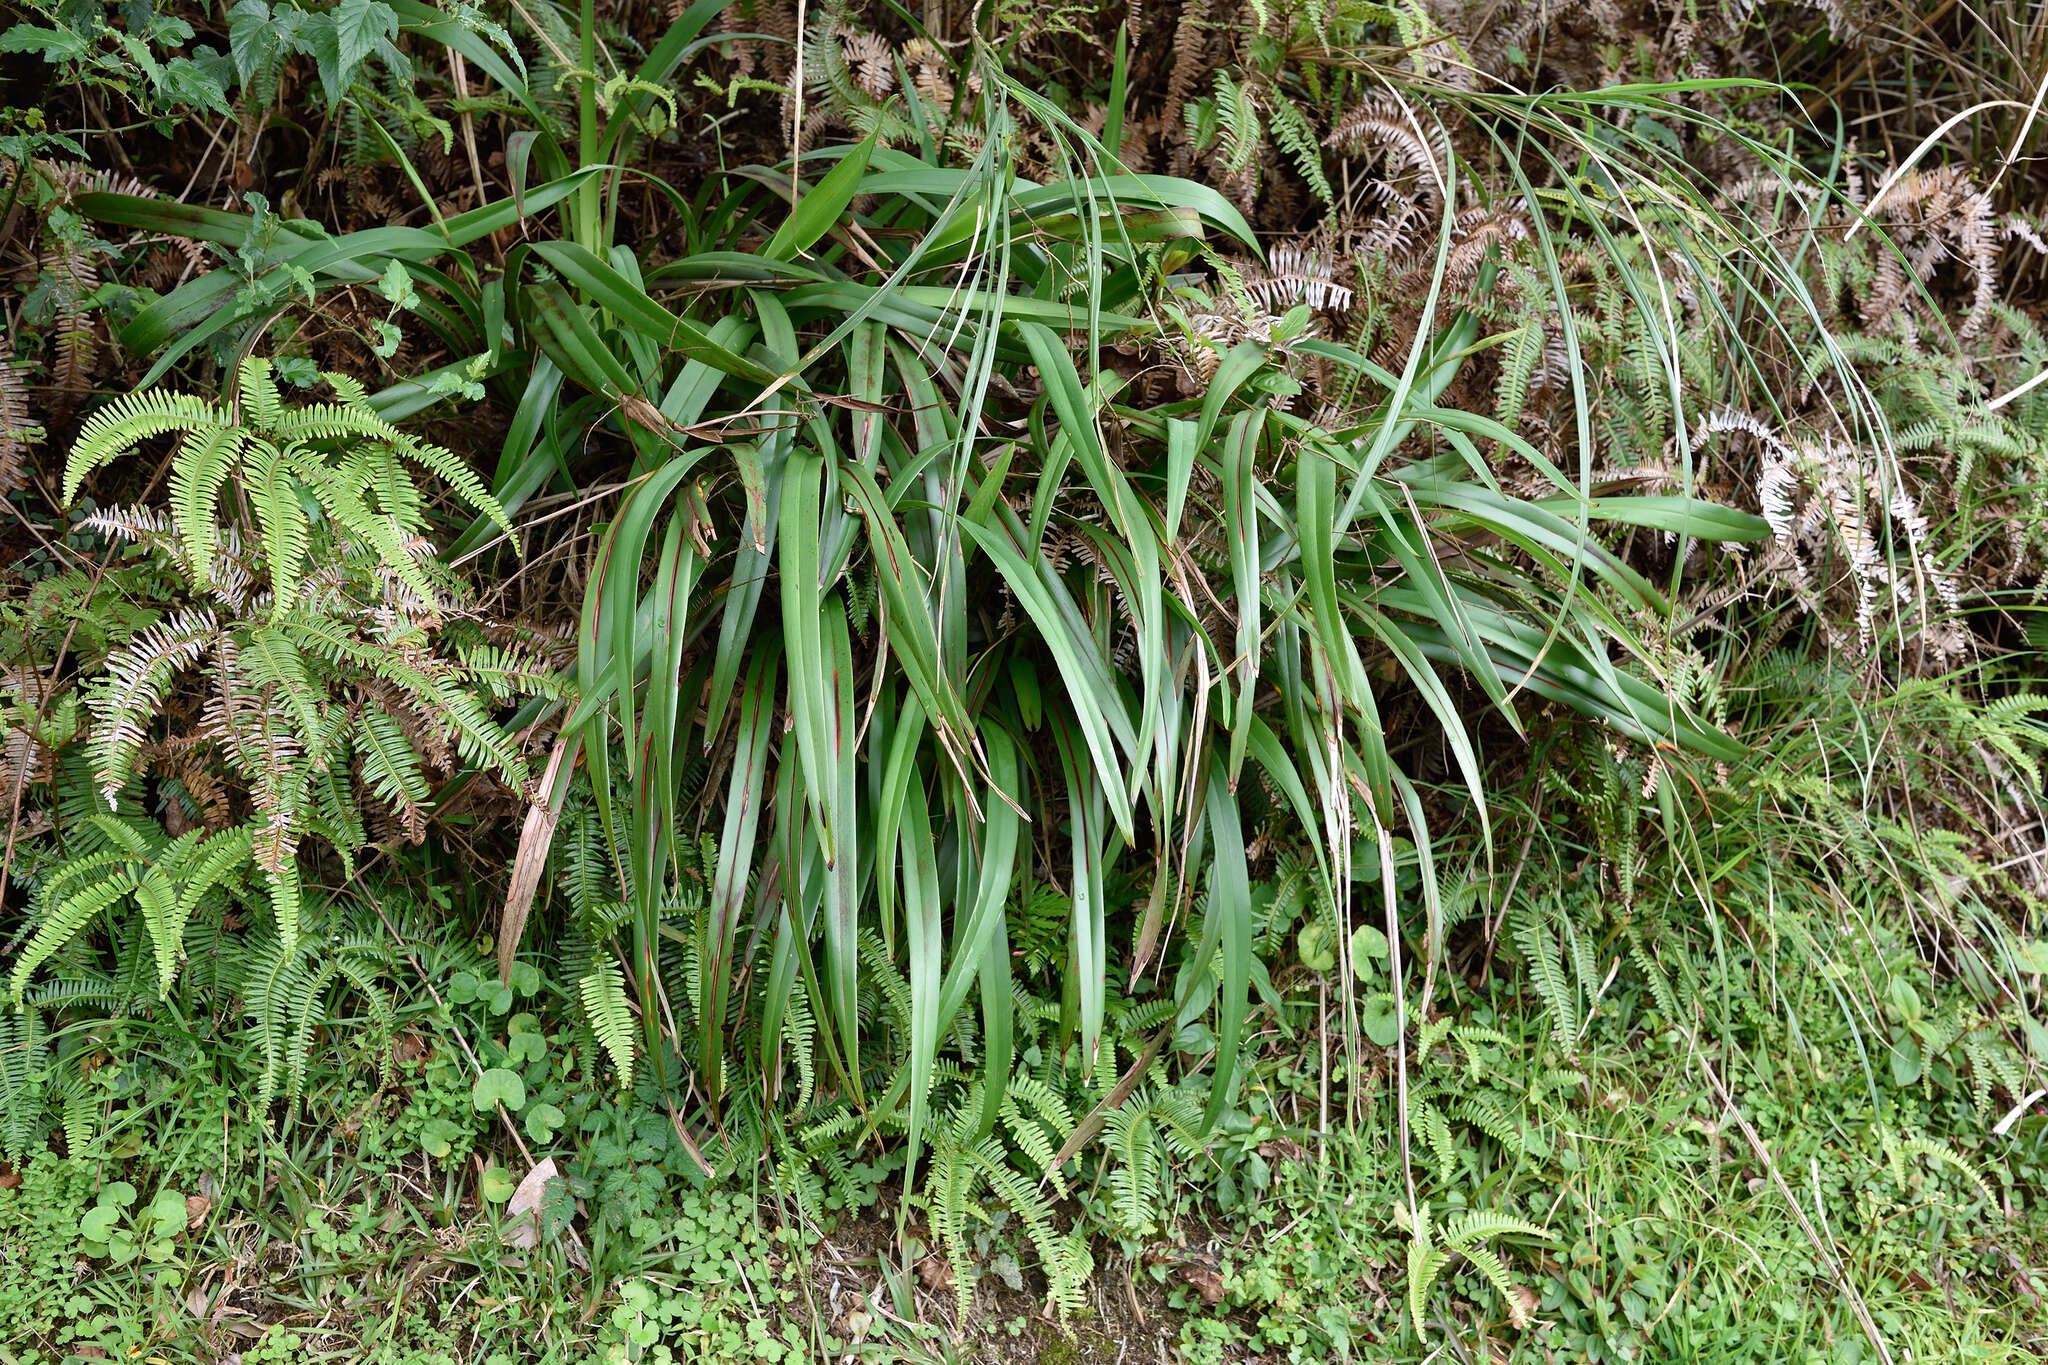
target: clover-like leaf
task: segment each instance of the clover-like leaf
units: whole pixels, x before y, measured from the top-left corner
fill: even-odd
[[[1399,1036],[1399,1026],[1395,1000],[1390,992],[1377,992],[1365,998],[1361,1004],[1360,1016],[1362,1029],[1370,1041],[1381,1047],[1393,1046]]]
[[[120,1216],[119,1209],[109,1204],[101,1204],[85,1212],[79,1220],[79,1234],[86,1241],[96,1243],[107,1242]]]
[[[487,1201],[494,1203],[503,1203],[511,1198],[517,1187],[509,1173],[501,1166],[491,1165],[484,1170],[480,1179],[480,1192]]]
[[[102,1187],[98,1196],[98,1202],[103,1205],[110,1205],[124,1208],[134,1204],[138,1196],[135,1186],[125,1181],[114,1181]]]
[[[1297,955],[1303,966],[1314,972],[1327,972],[1335,968],[1337,962],[1330,927],[1318,917],[1304,925],[1297,936],[1296,945]]]
[[[546,1103],[536,1103],[524,1116],[526,1129],[530,1137],[536,1142],[549,1143],[566,1120],[566,1115],[559,1107]]]
[[[1351,934],[1350,947],[1352,969],[1357,976],[1366,977],[1376,975],[1378,971],[1376,964],[1383,963],[1389,958],[1389,946],[1385,933],[1369,925],[1361,925]]]
[[[435,1118],[423,1124],[420,1133],[420,1143],[427,1155],[437,1160],[446,1158],[452,1150],[454,1140],[462,1135],[463,1129],[457,1124],[447,1119]]]
[[[473,1087],[472,1096],[473,1108],[481,1112],[487,1112],[499,1105],[516,1112],[525,1105],[527,1097],[524,1081],[517,1073],[507,1069],[494,1067],[483,1072]]]
[[[187,1228],[186,1199],[183,1193],[173,1189],[166,1189],[157,1196],[148,1209],[152,1224],[153,1234],[159,1239],[174,1236]]]
[[[2030,938],[2019,940],[2013,948],[2014,962],[2021,972],[2035,974],[2048,974],[2048,941]]]
[[[411,277],[402,262],[393,257],[376,287],[383,297],[396,308],[407,310],[415,309],[419,302]]]

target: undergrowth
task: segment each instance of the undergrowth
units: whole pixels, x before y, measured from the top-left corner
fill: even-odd
[[[1222,1361],[2038,1358],[2043,1116],[2043,482],[2048,462],[2038,23],[1889,0],[1808,5],[1184,0],[1181,5],[530,4],[245,0],[231,7],[31,2],[1,33],[0,238],[13,283],[0,368],[0,547],[18,568],[0,605],[0,1359],[467,1362],[1170,1357]]]

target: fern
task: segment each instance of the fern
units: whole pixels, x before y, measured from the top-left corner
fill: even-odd
[[[1504,350],[1496,393],[1496,418],[1505,426],[1518,430],[1529,393],[1531,382],[1544,352],[1546,333],[1541,322],[1531,318],[1516,328]]]
[[[1066,1104],[1048,1084],[1030,1077],[1016,1077],[1009,1084],[1000,1104],[1000,1113],[1019,1150],[1061,1198],[1067,1197],[1067,1186],[1054,1160],[1056,1155],[1055,1140],[1063,1141],[1074,1125]]]
[[[35,935],[16,962],[10,978],[10,986],[16,1003],[21,1001],[26,984],[34,972],[101,913],[119,902],[133,891],[135,882],[133,873],[125,869],[93,883],[55,904],[43,908]]]
[[[232,845],[218,844],[188,880],[180,859],[194,847],[147,836],[163,866],[97,875],[60,897],[46,890],[30,949],[15,966],[14,990],[97,915],[132,897],[155,944],[160,994],[175,974],[179,934],[208,885],[247,860],[263,871],[276,931],[290,948],[299,934],[298,848],[309,835],[325,840],[350,874],[369,836],[364,804],[388,810],[405,839],[425,838],[430,767],[449,773],[456,757],[522,791],[529,780],[519,744],[492,716],[478,689],[497,702],[561,688],[516,644],[452,656],[435,636],[461,599],[427,542],[426,499],[411,470],[434,476],[461,502],[508,530],[502,511],[463,462],[400,431],[371,408],[361,386],[343,376],[325,376],[338,402],[287,405],[267,361],[248,360],[239,372],[239,398],[231,408],[175,393],[128,395],[88,420],[67,466],[65,496],[75,497],[84,478],[156,434],[183,433],[170,461],[170,510],[131,509],[97,515],[99,528],[165,555],[193,593],[210,596],[140,630],[108,658],[103,675],[84,690],[95,722],[85,751],[104,801],[118,808],[182,675],[204,669],[196,734],[172,738],[204,741],[246,793],[250,816]],[[205,817],[218,820],[235,806],[215,787]],[[181,788],[209,774],[188,764],[174,773]]]
[[[1273,143],[1287,155],[1318,200],[1327,205],[1334,204],[1334,195],[1323,166],[1320,141],[1301,109],[1283,94],[1276,92],[1264,102],[1269,130]]]
[[[1425,1204],[1418,1211],[1408,1258],[1409,1295],[1408,1304],[1417,1333],[1426,1336],[1425,1305],[1435,1282],[1460,1254],[1480,1271],[1511,1305],[1515,1304],[1514,1286],[1499,1256],[1481,1244],[1503,1236],[1515,1235],[1550,1241],[1547,1231],[1524,1220],[1488,1211],[1474,1211],[1458,1216],[1440,1227],[1432,1224],[1429,1208]]]
[[[67,463],[62,496],[71,503],[89,474],[158,435],[184,433],[172,460],[170,484],[180,560],[194,583],[212,583],[220,539],[216,531],[228,481],[237,476],[252,508],[270,572],[274,614],[282,614],[295,604],[310,542],[311,528],[299,501],[300,489],[311,493],[341,536],[379,546],[387,572],[432,597],[391,523],[395,507],[418,509],[421,501],[398,462],[411,462],[448,485],[462,502],[511,534],[505,514],[472,471],[448,451],[413,440],[373,412],[362,389],[344,376],[323,376],[343,402],[294,408],[282,403],[267,359],[249,358],[239,372],[241,400],[237,413],[192,395],[154,391],[126,395],[87,421]],[[374,459],[390,495],[382,518],[370,512],[357,494]],[[338,442],[350,450],[338,463],[319,449]]]
[[[317,982],[308,965],[309,946],[274,931],[253,938],[243,990],[245,1007],[252,1016],[257,1045],[263,1061],[254,1102],[260,1111],[282,1092],[287,1099],[296,1098],[305,1074],[312,1029],[311,1016],[317,993]]]
[[[1133,1099],[1107,1116],[1104,1128],[1105,1161],[1113,1161],[1107,1180],[1112,1193],[1111,1210],[1122,1229],[1133,1235],[1144,1235],[1155,1227],[1161,1159],[1150,1109],[1141,1097],[1134,1094]]]
[[[1995,1209],[2001,1206],[1991,1186],[1980,1171],[1945,1142],[1922,1134],[1897,1135],[1887,1130],[1881,1130],[1880,1136],[1896,1182],[1903,1187],[1907,1182],[1907,1163],[1913,1157],[1922,1157],[1955,1170],[1971,1183],[1989,1207]]]
[[[194,665],[219,643],[219,628],[213,613],[206,608],[188,608],[140,633],[107,661],[104,679],[88,693],[88,705],[97,721],[87,747],[88,759],[100,780],[100,791],[111,808],[132,774],[135,754],[143,742],[142,724],[161,707],[166,687],[180,671]]]
[[[1581,1015],[1548,918],[1532,911],[1518,915],[1513,934],[1514,941],[1523,952],[1533,986],[1546,1008],[1553,1042],[1567,1057],[1576,1057],[1579,1040],[1587,1021]]]
[[[420,756],[406,736],[400,723],[381,709],[367,706],[357,719],[354,748],[360,760],[363,780],[377,799],[395,814],[410,837],[424,837],[425,811],[429,796]]]
[[[48,1061],[47,1035],[40,1010],[32,1008],[0,1015],[0,1153],[11,1162],[20,1163],[41,1137],[43,1102],[43,1073]]]
[[[612,1063],[622,1089],[630,1089],[633,1081],[636,1028],[626,996],[623,979],[616,964],[605,957],[579,983],[579,993],[586,1019],[602,1044]]]

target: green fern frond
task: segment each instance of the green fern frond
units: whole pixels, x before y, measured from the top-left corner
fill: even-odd
[[[278,867],[267,871],[266,881],[275,929],[281,940],[287,947],[296,946],[300,928],[301,894],[298,869],[295,863],[287,861]]]
[[[285,412],[281,396],[276,384],[272,362],[262,357],[251,357],[244,362],[239,372],[239,401],[245,415],[257,429],[271,435],[280,434]]]
[[[75,501],[82,481],[95,469],[128,452],[153,437],[176,431],[193,432],[233,427],[233,419],[216,405],[195,396],[157,391],[145,391],[122,396],[86,420],[67,462],[62,495],[67,505]]]
[[[1953,1169],[1968,1180],[1991,1208],[2000,1209],[2000,1203],[1988,1181],[1978,1169],[1946,1142],[1923,1134],[1896,1135],[1885,1133],[1885,1144],[1891,1156],[1895,1174],[1901,1184],[1905,1184],[1905,1164],[1908,1159],[1915,1156],[1922,1157]]]
[[[11,991],[16,1003],[21,1003],[26,985],[35,971],[52,957],[101,913],[121,901],[135,889],[136,879],[132,870],[124,869],[90,884],[39,914],[37,930],[15,963],[10,978]]]
[[[219,543],[215,511],[225,482],[237,466],[248,438],[238,427],[216,426],[188,433],[171,465],[168,480],[173,520],[182,540],[195,582],[212,582],[214,556],[218,553]]]
[[[1149,1100],[1140,1091],[1107,1116],[1104,1127],[1105,1160],[1112,1163],[1107,1179],[1112,1192],[1111,1208],[1120,1226],[1131,1235],[1145,1235],[1154,1225],[1161,1163]]]
[[[292,1063],[302,1010],[311,1010],[311,979],[307,972],[304,948],[272,932],[252,936],[243,991],[246,1010],[253,1016],[253,1029],[263,1064],[256,1091],[255,1106],[264,1110],[295,1070]]]
[[[1452,1254],[1461,1254],[1481,1270],[1491,1283],[1513,1303],[1513,1285],[1497,1255],[1478,1244],[1502,1236],[1518,1235],[1549,1241],[1549,1232],[1525,1220],[1485,1210],[1468,1212],[1439,1227],[1433,1225],[1427,1205],[1420,1209],[1410,1246],[1408,1266],[1410,1312],[1417,1334],[1426,1335],[1425,1310],[1429,1293],[1450,1262]]]
[[[48,1061],[47,1032],[39,1009],[31,1008],[0,1015],[0,1155],[19,1164],[41,1137],[43,1109],[41,1078]]]
[[[1323,167],[1320,139],[1300,108],[1283,94],[1276,93],[1265,102],[1268,126],[1273,142],[1288,156],[1315,196],[1325,205],[1334,204],[1334,195]]]
[[[258,523],[265,558],[270,570],[273,596],[273,616],[280,616],[297,602],[299,585],[310,544],[310,524],[298,495],[298,483],[285,456],[277,455],[264,462],[256,471],[247,492]]]
[[[607,1052],[622,1089],[629,1089],[633,1082],[636,1025],[626,998],[623,979],[617,966],[607,956],[579,981],[579,992],[586,1018]]]
[[[1563,962],[1545,918],[1532,911],[1519,915],[1511,937],[1523,953],[1533,986],[1548,1011],[1553,1043],[1568,1056],[1576,1056],[1579,1026],[1576,1007],[1564,974]]]
[[[1032,1077],[1021,1076],[1012,1079],[1001,1102],[1000,1112],[1020,1151],[1061,1198],[1067,1195],[1066,1183],[1054,1160],[1057,1153],[1056,1142],[1064,1142],[1073,1129],[1071,1116],[1065,1103],[1049,1085]]]
[[[1552,1240],[1548,1230],[1527,1220],[1489,1210],[1474,1210],[1451,1220],[1439,1228],[1439,1240],[1447,1249],[1462,1250],[1475,1243],[1501,1236],[1521,1236],[1543,1241]]]
[[[1509,1154],[1520,1154],[1523,1149],[1523,1125],[1486,1100],[1473,1095],[1457,1102],[1456,1111],[1460,1117],[1494,1139]]]
[[[380,709],[370,705],[357,717],[354,749],[361,763],[364,779],[374,795],[397,814],[406,828],[423,830],[423,809],[430,797],[419,754],[405,735],[400,723]]]
[[[1546,335],[1541,321],[1531,318],[1517,328],[1503,351],[1500,363],[1501,369],[1496,391],[1496,418],[1509,429],[1518,429],[1536,369],[1544,354]]]

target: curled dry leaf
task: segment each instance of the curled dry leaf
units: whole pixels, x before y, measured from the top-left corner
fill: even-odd
[[[1221,1277],[1215,1270],[1204,1266],[1190,1265],[1183,1269],[1183,1277],[1201,1296],[1205,1304],[1212,1307],[1222,1302],[1227,1292]]]
[[[551,1157],[542,1160],[529,1171],[516,1188],[507,1206],[507,1221],[503,1237],[508,1245],[521,1249],[531,1249],[538,1244],[540,1233],[539,1213],[548,1182],[560,1176],[555,1161]]]

